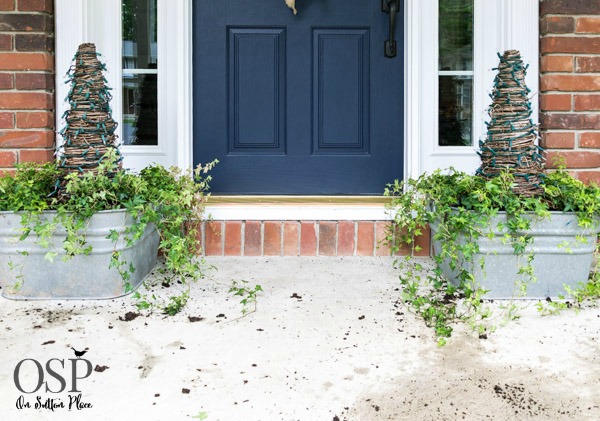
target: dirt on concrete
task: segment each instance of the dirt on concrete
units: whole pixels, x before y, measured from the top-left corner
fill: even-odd
[[[485,340],[460,325],[447,345],[439,348],[431,330],[399,303],[399,278],[389,258],[213,258],[208,262],[219,268],[193,287],[188,307],[174,317],[139,312],[130,298],[102,301],[0,301],[0,420],[114,420],[119,419],[178,420],[463,420],[600,420],[600,309],[594,306],[576,313],[570,310],[558,316],[540,317],[531,301],[519,313],[520,319],[501,326]],[[264,291],[258,295],[257,311],[242,317],[240,298],[227,293],[233,281],[245,280],[250,289],[259,283]],[[40,374],[33,359],[40,364],[44,379],[37,391]],[[78,359],[73,351],[87,349],[87,353]],[[47,372],[47,361],[57,376]],[[21,389],[14,383],[16,370]]]

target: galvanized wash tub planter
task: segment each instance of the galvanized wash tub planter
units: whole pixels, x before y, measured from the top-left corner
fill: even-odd
[[[89,255],[76,255],[66,261],[61,260],[65,253],[61,246],[65,238],[66,230],[59,225],[50,240],[49,249],[36,244],[39,238],[32,232],[24,241],[19,241],[22,231],[21,219],[23,213],[13,212],[0,212],[0,282],[3,297],[14,299],[104,299],[119,297],[128,293],[125,288],[126,283],[116,268],[110,268],[111,258],[114,252],[122,252],[121,261],[132,264],[135,269],[128,281],[134,291],[137,288],[156,264],[159,236],[154,225],[148,225],[140,239],[128,247],[123,237],[126,229],[134,220],[123,210],[99,211],[91,217],[85,231],[86,243],[94,247]],[[53,263],[44,257],[49,250],[58,253]],[[41,215],[42,219],[50,220],[56,216],[56,212],[48,211]],[[107,237],[113,230],[119,232],[119,239],[115,242]],[[14,287],[22,283],[19,288]]]
[[[528,247],[523,255],[515,255],[513,246],[505,240],[506,231],[498,228],[498,223],[506,223],[507,217],[505,212],[500,212],[490,222],[489,228],[484,232],[493,231],[491,239],[484,234],[476,240],[479,246],[479,253],[474,256],[472,262],[466,262],[459,255],[459,263],[464,269],[473,274],[477,285],[488,291],[485,298],[537,298],[556,297],[561,294],[565,294],[565,285],[575,289],[580,282],[587,282],[591,269],[600,225],[597,221],[591,228],[583,228],[579,226],[577,217],[574,213],[552,212],[550,218],[542,219],[531,213],[531,229],[526,233],[533,237],[533,243]],[[527,282],[529,278],[518,273],[519,269],[527,265],[527,256],[533,252],[534,258],[531,264],[537,282],[527,284],[526,294],[520,294],[519,281]],[[452,270],[447,259],[440,265],[444,276],[452,282],[458,284],[458,270]],[[434,254],[439,255],[441,251],[441,243],[434,238],[439,229],[439,223],[433,222],[431,224]],[[465,244],[466,238],[459,236],[459,243]],[[526,234],[521,231],[516,234]],[[483,269],[481,263],[483,258]]]

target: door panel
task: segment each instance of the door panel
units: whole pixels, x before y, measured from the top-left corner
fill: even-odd
[[[384,42],[389,36],[389,16],[381,12],[381,0],[303,0],[295,17],[282,1],[246,0],[204,0],[194,3],[194,157],[196,164],[217,158],[221,161],[214,171],[213,190],[214,194],[381,194],[386,183],[402,177],[403,149],[403,51],[394,58],[384,57]],[[395,37],[402,47],[403,25],[397,25]]]
[[[285,153],[285,28],[233,28],[229,27],[228,32],[228,43],[229,57],[227,73],[229,77],[228,103],[229,107],[229,153]]]
[[[370,66],[369,45],[369,29],[348,29],[314,29],[312,34],[313,46],[312,54],[313,72],[312,88],[313,128],[313,153],[360,154],[369,154],[370,118],[369,109],[370,85],[369,70]]]

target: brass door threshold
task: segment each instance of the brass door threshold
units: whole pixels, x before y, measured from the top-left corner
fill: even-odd
[[[207,199],[207,204],[225,204],[264,205],[363,205],[379,205],[389,203],[391,198],[383,196],[283,196],[264,196],[260,195],[252,196],[242,196],[212,195]]]

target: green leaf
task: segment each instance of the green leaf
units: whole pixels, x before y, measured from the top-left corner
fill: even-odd
[[[110,233],[106,238],[111,240],[113,242],[117,242],[119,238],[120,235],[119,232],[111,228]]]

